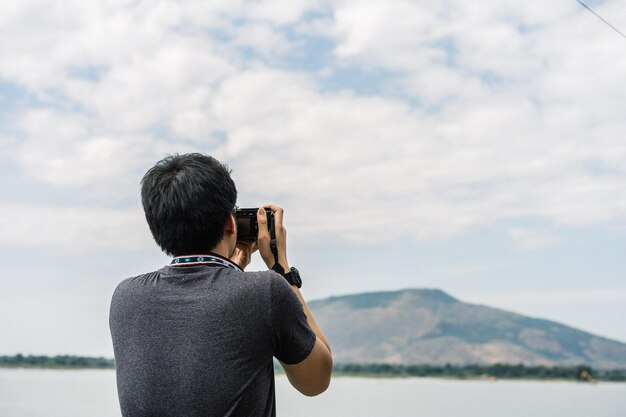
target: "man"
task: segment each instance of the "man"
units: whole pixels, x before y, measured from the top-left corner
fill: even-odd
[[[275,416],[273,356],[279,360],[291,384],[302,393],[309,396],[319,395],[328,387],[332,368],[332,357],[328,342],[310,312],[299,290],[301,282],[297,270],[290,268],[286,251],[286,232],[283,226],[283,209],[273,205],[262,206],[256,214],[260,232],[255,243],[238,242],[236,221],[234,214],[237,192],[228,169],[212,157],[199,154],[168,156],[149,170],[142,180],[141,196],[146,218],[154,238],[163,251],[174,258],[171,264],[153,272],[124,280],[117,286],[111,302],[110,325],[116,362],[118,393],[123,416]],[[274,269],[260,272],[242,272],[257,248],[267,266]],[[275,252],[271,249],[266,208],[273,212],[275,227]]]

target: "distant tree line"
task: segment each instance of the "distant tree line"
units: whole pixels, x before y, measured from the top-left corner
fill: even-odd
[[[114,360],[102,357],[85,357],[68,355],[48,356],[37,356],[31,355],[25,356],[20,354],[12,356],[0,356],[0,367],[21,367],[44,368],[69,368],[82,369],[86,368],[97,369],[112,369],[116,366]]]
[[[394,377],[436,377],[466,379],[486,378],[507,379],[531,379],[588,381],[592,382],[598,380],[605,381],[626,382],[626,369],[606,370],[597,370],[585,365],[573,366],[528,366],[520,364],[468,365],[418,365],[378,364],[339,363],[334,365],[334,372],[339,375]],[[54,368],[61,369],[115,369],[115,359],[100,357],[87,357],[67,355],[49,356],[39,356],[18,354],[13,356],[0,356],[0,367]],[[276,364],[277,369],[280,373],[281,368]]]
[[[338,374],[361,376],[421,377],[437,377],[467,379],[485,378],[508,379],[519,379],[572,380],[593,382],[597,380],[608,381],[626,381],[626,369],[610,370],[596,370],[586,365],[572,366],[528,366],[521,364],[465,365],[407,365],[385,364],[358,364],[340,363],[334,365],[334,371]]]

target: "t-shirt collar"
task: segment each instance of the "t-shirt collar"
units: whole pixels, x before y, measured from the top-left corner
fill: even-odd
[[[229,259],[216,253],[210,252],[206,254],[193,254],[174,257],[170,264],[171,267],[178,267],[202,265],[219,266],[242,271],[241,267]]]

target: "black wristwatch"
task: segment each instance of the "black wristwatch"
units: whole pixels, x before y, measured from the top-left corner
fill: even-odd
[[[302,285],[302,281],[299,272],[295,267],[291,267],[289,271],[285,273],[284,268],[277,262],[272,268],[272,270],[282,275],[287,281],[291,285],[295,285],[300,289]]]

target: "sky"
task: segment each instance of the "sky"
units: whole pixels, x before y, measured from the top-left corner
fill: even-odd
[[[170,153],[203,152],[229,164],[239,192],[238,205],[246,208],[269,202],[285,207],[289,262],[301,269],[306,299],[363,292],[437,287],[462,300],[557,321],[626,343],[626,141],[625,101],[626,41],[573,0],[519,2],[508,0],[461,1],[285,0],[249,1],[84,0],[0,2],[0,353],[112,355],[107,310],[113,290],[121,279],[158,269],[169,261],[152,241],[139,201],[139,180],[154,163]],[[589,0],[587,5],[626,32],[626,9],[617,0]],[[257,258],[247,269],[265,268]]]

